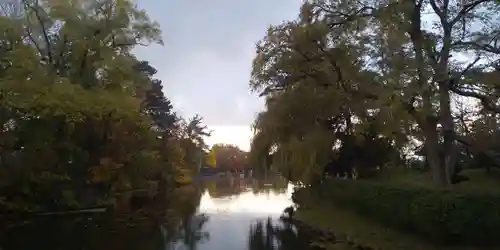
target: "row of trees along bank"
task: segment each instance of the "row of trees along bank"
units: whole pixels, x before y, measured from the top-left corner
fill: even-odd
[[[152,181],[164,192],[180,182],[189,181],[189,176],[196,173],[203,156],[202,152],[206,147],[203,137],[209,135],[199,116],[186,120],[172,112],[172,104],[163,94],[161,81],[154,78],[156,71],[148,62],[137,59],[131,51],[137,46],[152,43],[162,44],[160,29],[157,23],[150,20],[145,12],[136,8],[132,1],[47,1],[22,1],[22,15],[2,15],[0,19],[0,118],[2,129],[0,136],[0,212],[31,211],[45,211],[95,206],[108,202],[114,193],[149,187]]]
[[[461,178],[460,171],[470,168],[500,167],[499,127],[500,99],[500,3],[495,0],[445,1],[427,0],[397,1],[379,1],[309,0],[302,5],[297,19],[269,27],[266,35],[257,45],[250,85],[251,89],[265,99],[266,109],[256,117],[249,161],[251,165],[278,170],[290,180],[302,184],[316,183],[327,173],[363,176],[372,173],[383,175],[388,173],[384,168],[398,169],[418,168],[423,177],[385,187],[388,178],[366,187],[364,181],[354,181],[341,185],[320,185],[324,192],[335,188],[328,197],[365,215],[378,218],[381,222],[429,236],[481,244],[496,241],[490,232],[497,231],[500,220],[497,213],[500,202],[497,194],[490,195],[471,187],[465,197],[455,187]],[[469,186],[480,185],[471,178]],[[479,215],[484,216],[484,220],[473,221]]]

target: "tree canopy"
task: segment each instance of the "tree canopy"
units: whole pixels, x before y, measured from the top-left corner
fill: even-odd
[[[216,168],[222,170],[228,171],[229,170],[242,170],[248,167],[247,160],[247,152],[241,150],[238,146],[229,144],[219,144],[212,145],[212,150],[214,150],[216,155]]]
[[[269,28],[265,37],[257,43],[250,85],[250,89],[266,99],[266,109],[256,118],[250,159],[254,164],[266,162],[294,180],[308,183],[323,173],[323,167],[336,158],[335,153],[355,138],[358,144],[367,144],[367,130],[378,138],[383,138],[403,156],[407,155],[415,142],[422,142],[435,184],[449,186],[456,171],[460,138],[471,125],[469,120],[463,127],[459,121],[464,112],[474,113],[474,121],[481,114],[497,122],[500,109],[497,88],[500,72],[500,24],[498,14],[500,4],[493,0],[455,1],[419,0],[405,1],[369,1],[313,0],[304,2],[297,18]],[[498,131],[497,125],[490,128]]]
[[[163,190],[186,181],[198,170],[202,152],[205,147],[204,137],[209,135],[199,115],[187,121],[175,113],[171,102],[165,97],[161,81],[154,78],[157,70],[147,62],[138,60],[130,51],[137,46],[145,46],[151,43],[162,44],[160,26],[128,0],[112,1],[103,0],[81,1],[45,0],[41,1],[22,1],[23,13],[19,16],[0,15],[0,120],[2,127],[0,138],[0,212],[21,210],[36,211],[94,206],[109,202],[114,193],[146,187],[152,182],[158,182]]]

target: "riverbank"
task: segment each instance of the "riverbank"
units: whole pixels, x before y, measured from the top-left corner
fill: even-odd
[[[364,218],[355,213],[341,207],[332,202],[328,202],[312,199],[301,203],[295,215],[297,220],[306,224],[317,231],[329,232],[334,235],[334,240],[329,240],[313,239],[316,245],[322,246],[327,250],[373,249],[376,250],[399,250],[403,249],[412,250],[491,250],[498,248],[456,247],[445,247],[432,244],[410,234],[407,234],[387,227],[380,224],[375,221]]]
[[[456,192],[450,190],[440,191],[421,186],[417,187],[406,184],[404,187],[396,186],[396,182],[384,183],[377,181],[329,181],[316,189],[304,188],[297,191],[293,197],[298,207],[295,218],[319,230],[333,232],[336,238],[343,238],[351,244],[339,244],[336,240],[325,249],[370,249],[397,250],[401,249],[418,250],[436,250],[440,249],[451,250],[473,250],[498,249],[498,247],[487,247],[483,245],[496,246],[493,229],[499,227],[497,220],[498,211],[495,204],[498,196],[486,193]]]

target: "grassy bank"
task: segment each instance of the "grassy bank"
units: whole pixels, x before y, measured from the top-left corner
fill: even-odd
[[[370,246],[377,249],[489,249],[485,246],[498,246],[500,242],[496,234],[500,228],[500,197],[497,187],[498,183],[492,178],[496,178],[494,174],[487,177],[483,174],[472,171],[466,175],[476,176],[469,181],[458,184],[450,190],[440,190],[417,179],[425,177],[413,174],[403,175],[398,174],[398,178],[381,179],[369,181],[329,181],[322,185],[319,190],[303,189],[298,191],[294,196],[300,206],[298,216],[303,220],[316,226],[330,228],[339,233],[352,238],[358,244]],[[472,247],[443,247],[452,245]]]
[[[500,196],[500,169],[491,169],[490,173],[486,173],[484,169],[471,169],[460,172],[461,176],[467,177],[471,180],[461,182],[453,185],[448,190],[460,193],[471,194],[483,193],[488,194],[497,194]],[[401,169],[391,169],[389,170],[383,170],[376,176],[374,181],[382,182],[387,184],[404,185],[408,185],[414,187],[418,187],[432,189],[438,189],[432,182],[432,178],[430,173],[421,173],[417,170]]]
[[[298,209],[296,216],[298,220],[303,221],[316,228],[331,229],[338,238],[345,238],[360,245],[382,250],[399,250],[403,249],[412,250],[492,250],[497,248],[493,247],[489,248],[485,247],[481,248],[475,247],[444,247],[440,245],[433,244],[411,234],[405,233],[382,225],[376,221],[360,216],[356,213],[341,207],[332,202],[322,202],[315,200],[306,202],[316,205]],[[326,246],[328,250],[344,250],[355,249],[346,244],[320,244]]]

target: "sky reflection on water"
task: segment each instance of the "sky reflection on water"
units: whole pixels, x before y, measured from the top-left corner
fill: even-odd
[[[273,215],[282,213],[283,209],[293,204],[291,200],[291,196],[293,189],[292,185],[289,183],[285,193],[279,193],[271,190],[256,192],[251,189],[238,194],[225,197],[215,198],[211,196],[208,190],[205,190],[201,198],[199,209],[199,212],[211,214],[216,213],[252,213]]]
[[[291,197],[293,191],[293,187],[290,183],[280,187],[271,187],[270,184],[260,184],[258,188],[247,182],[239,183],[232,183],[229,185],[223,182],[217,182],[216,192],[210,192],[209,188],[205,189],[201,197],[198,213],[208,215],[209,219],[202,229],[209,233],[209,239],[198,243],[196,247],[197,250],[248,250],[249,236],[249,227],[260,221],[265,220],[270,217],[274,220],[277,220],[285,208],[293,204]],[[180,244],[172,250],[187,250],[186,245]],[[221,191],[221,189],[231,189],[235,192],[228,192],[228,190]],[[229,193],[229,195],[219,195],[219,193]],[[209,182],[205,186],[213,184]]]

